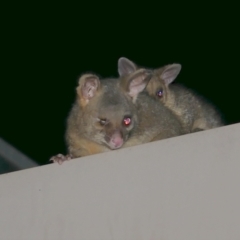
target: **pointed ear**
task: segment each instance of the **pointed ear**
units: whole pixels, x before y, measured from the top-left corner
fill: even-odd
[[[96,94],[100,86],[100,82],[99,77],[93,74],[85,74],[81,76],[79,80],[79,85],[77,88],[77,93],[79,97],[80,101],[80,103],[83,107],[87,105],[90,99],[94,97]]]
[[[168,65],[164,67],[163,68],[160,76],[164,81],[167,86],[168,85],[174,81],[180,72],[181,70],[181,64],[170,64],[172,65]]]
[[[133,102],[135,102],[139,93],[143,91],[146,87],[152,76],[152,72],[149,70],[143,69],[139,69],[132,74],[120,80],[120,83],[123,88],[127,93],[133,100]]]
[[[137,66],[133,62],[128,59],[124,57],[120,57],[122,58],[119,58],[118,63],[118,72],[120,77],[128,75],[136,71],[137,70]]]

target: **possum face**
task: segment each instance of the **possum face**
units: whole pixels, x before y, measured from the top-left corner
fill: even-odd
[[[181,69],[181,65],[179,64],[169,64],[171,65],[166,65],[157,69],[153,70],[149,70],[145,69],[145,71],[149,71],[152,72],[151,76],[152,76],[146,88],[147,91],[149,95],[156,99],[161,101],[164,103],[166,102],[168,91],[168,87],[171,82],[175,80]],[[138,70],[140,74],[144,72],[140,70],[144,68],[139,68],[135,63],[128,59],[124,57],[121,57],[118,61],[118,72],[120,76],[125,76],[131,74],[136,74]]]
[[[155,73],[149,82],[146,89],[149,95],[154,98],[163,102],[164,103],[166,102],[167,96],[168,88],[165,84],[163,80],[159,77],[159,75]]]
[[[132,99],[136,99],[136,97],[132,92],[124,89],[121,85],[119,79],[104,79],[100,81],[95,77],[84,77],[85,82],[79,85],[79,104],[82,109],[82,119],[83,125],[80,127],[84,128],[84,136],[90,140],[102,145],[106,146],[112,150],[120,148],[129,138],[138,122],[137,111]]]
[[[117,104],[106,105],[102,105],[102,101],[101,103],[102,107],[96,113],[92,119],[93,123],[92,133],[96,142],[100,143],[105,145],[111,149],[117,149],[121,147],[128,139],[130,137],[133,130],[137,123],[137,116],[133,107],[129,103],[129,106],[125,105],[121,103]]]
[[[154,98],[158,99],[164,103],[167,101],[168,93],[169,89],[169,85],[173,82],[178,75],[181,69],[181,65],[179,64],[171,64],[160,68],[153,71],[153,75],[146,89],[150,96],[154,97]]]

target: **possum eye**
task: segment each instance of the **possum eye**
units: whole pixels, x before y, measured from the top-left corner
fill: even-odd
[[[107,120],[105,119],[99,119],[100,126],[101,124],[103,126],[107,124]]]
[[[157,97],[161,98],[163,95],[163,89],[159,89],[156,93]]]
[[[125,117],[123,120],[123,125],[125,126],[129,126],[131,123],[131,117]]]

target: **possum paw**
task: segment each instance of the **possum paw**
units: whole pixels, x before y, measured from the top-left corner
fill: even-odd
[[[65,161],[70,160],[72,159],[71,155],[68,155],[58,154],[50,158],[50,162],[51,161],[55,163],[58,163],[60,165]]]

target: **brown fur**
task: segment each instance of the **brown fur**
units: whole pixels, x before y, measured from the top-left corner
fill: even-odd
[[[96,75],[84,75],[80,78],[77,90],[77,99],[71,110],[67,121],[66,140],[68,148],[68,152],[72,158],[80,157],[94,154],[109,151],[123,147],[127,147],[137,145],[143,143],[180,135],[184,133],[181,124],[175,116],[166,108],[157,101],[146,94],[142,92],[146,86],[150,78],[148,71],[141,69],[119,79],[102,79],[101,82]],[[128,127],[123,124],[125,120],[131,118],[131,123]],[[57,156],[51,159],[56,162],[59,162]],[[61,155],[60,163],[65,156]],[[106,124],[101,125],[102,122]]]
[[[79,83],[78,92],[78,104],[75,104],[69,116],[66,137],[69,148],[69,153],[74,157],[84,156],[112,150],[111,149],[105,139],[106,135],[112,136],[114,132],[119,130],[123,136],[123,147],[131,146],[151,141],[179,135],[183,133],[180,123],[176,119],[165,107],[159,108],[159,104],[154,100],[143,93],[138,94],[143,91],[149,79],[145,82],[139,79],[146,79],[147,72],[141,70],[120,79],[107,79],[101,80],[101,83],[95,96],[89,100],[89,104],[84,106],[79,104],[79,98],[83,97],[79,93],[81,86]],[[130,115],[133,121],[131,126],[127,128],[122,127],[122,120],[125,115]],[[96,124],[96,120],[99,116],[109,120],[109,126],[102,127]],[[164,112],[164,119],[162,116]],[[169,123],[171,127],[169,129]]]
[[[163,89],[163,97],[159,98],[159,102],[160,101],[177,115],[181,121],[185,129],[190,132],[193,132],[201,130],[205,130],[223,126],[223,122],[220,115],[213,105],[205,99],[197,94],[191,90],[179,84],[166,84],[164,80],[161,76],[164,67],[154,71],[153,76],[148,85],[146,89],[151,96],[158,99],[157,92],[159,89]]]
[[[146,90],[150,96],[162,103],[176,115],[181,122],[184,128],[185,132],[192,132],[209,129],[222,126],[223,122],[218,111],[209,103],[206,100],[199,96],[191,90],[179,85],[170,83],[175,80],[181,69],[181,64],[171,64],[152,71],[153,72],[152,77],[147,86]],[[120,76],[126,73],[134,72],[139,68],[136,64],[125,58],[119,58],[119,64],[124,66],[124,70],[119,71]],[[159,90],[162,90],[162,95],[160,98],[158,95]]]

